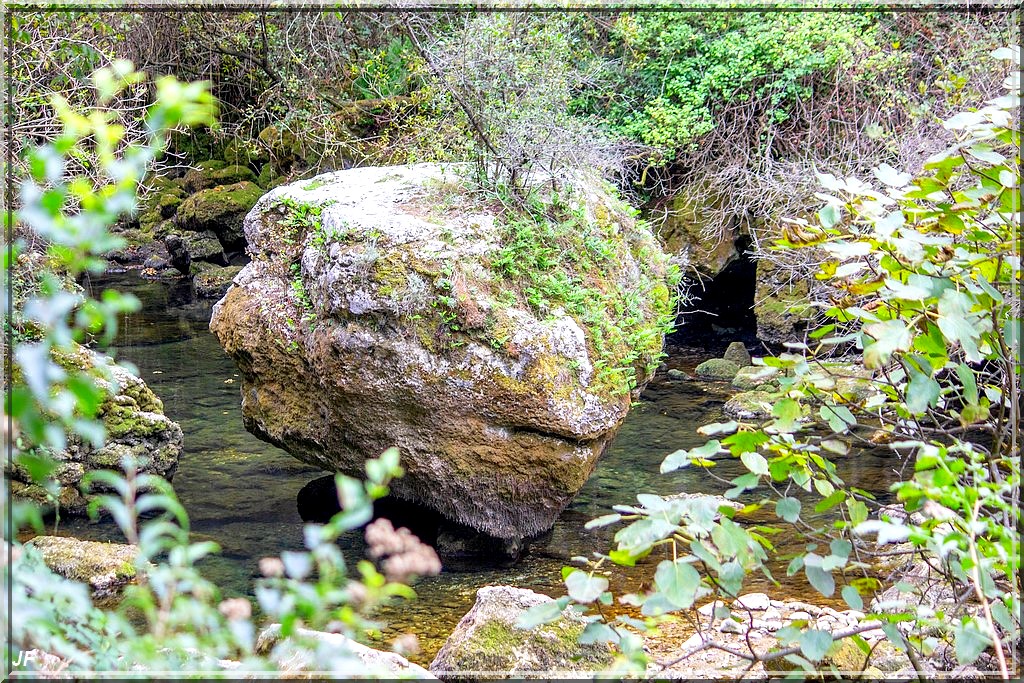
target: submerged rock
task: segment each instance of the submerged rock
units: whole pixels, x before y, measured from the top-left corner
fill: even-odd
[[[48,453],[59,465],[54,475],[59,485],[57,505],[63,513],[81,515],[86,513],[89,497],[81,492],[81,480],[87,472],[101,469],[120,470],[124,456],[130,455],[140,460],[140,472],[155,474],[167,479],[173,477],[182,449],[183,436],[180,426],[164,415],[162,402],[144,382],[124,368],[114,364],[110,358],[78,346],[74,353],[62,352],[54,358],[57,363],[72,372],[86,372],[92,375],[105,396],[96,413],[108,434],[104,446],[98,448],[74,435],[69,436],[66,448],[61,451]],[[53,504],[46,490],[33,482],[29,472],[17,464],[10,467],[12,494],[35,500],[46,507]]]
[[[486,586],[478,589],[475,605],[460,621],[430,665],[430,671],[442,678],[492,678],[496,676],[519,677],[532,672],[576,672],[599,671],[607,668],[614,658],[614,653],[607,643],[579,644],[578,639],[587,624],[581,615],[567,607],[557,621],[531,629],[516,628],[516,622],[526,610],[540,604],[552,602],[551,598],[529,590],[506,586]],[[470,672],[481,672],[478,677]]]
[[[362,474],[364,460],[397,445],[407,474],[390,485],[394,495],[426,505],[450,519],[503,539],[524,538],[546,530],[583,484],[653,370],[663,341],[659,326],[670,309],[664,257],[648,227],[634,221],[625,207],[596,189],[581,198],[581,218],[558,225],[514,215],[472,198],[449,167],[421,165],[344,170],[274,189],[246,216],[245,229],[252,259],[214,310],[210,326],[243,375],[242,407],[246,428],[304,461],[332,471]],[[577,259],[559,261],[545,243],[572,239]],[[536,259],[553,260],[547,267],[536,265]]]
[[[134,545],[85,541],[69,537],[39,536],[28,541],[25,545],[39,553],[45,565],[53,572],[68,579],[86,584],[95,599],[114,598],[126,585],[138,582],[136,563],[139,548]]]

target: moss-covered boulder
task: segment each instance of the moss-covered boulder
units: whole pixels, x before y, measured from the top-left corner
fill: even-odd
[[[225,250],[234,251],[244,247],[244,238],[242,224],[246,214],[256,203],[263,194],[263,190],[251,182],[241,182],[234,184],[215,187],[199,191],[181,204],[176,214],[177,225],[183,230],[202,233],[208,231],[216,234]]]
[[[698,365],[695,370],[696,375],[701,378],[724,381],[730,381],[736,376],[740,369],[738,365],[730,360],[722,359],[710,359]]]
[[[224,296],[235,278],[242,270],[242,266],[219,266],[214,264],[201,262],[193,265],[193,278],[196,296],[207,299],[219,299]]]
[[[772,406],[776,399],[775,395],[765,391],[754,390],[738,393],[730,398],[723,407],[723,412],[730,417],[743,420],[758,419],[766,419],[771,416]]]
[[[222,265],[227,265],[227,260],[223,246],[215,233],[211,231],[202,232],[183,232],[180,236],[192,262],[201,261]]]
[[[63,514],[81,515],[86,513],[89,497],[81,492],[81,480],[87,472],[100,469],[120,470],[124,456],[132,456],[140,461],[140,471],[170,479],[174,474],[182,448],[183,435],[179,425],[164,415],[162,402],[142,380],[114,363],[110,358],[78,346],[74,352],[61,352],[54,360],[71,372],[83,371],[93,376],[104,395],[97,414],[108,434],[103,447],[98,448],[74,435],[69,436],[65,450],[48,453],[59,464],[54,476],[58,483],[57,504]],[[46,506],[53,505],[49,494],[31,479],[30,473],[16,464],[10,468],[12,492],[17,496],[34,500]]]
[[[420,165],[341,170],[270,191],[245,219],[245,231],[252,259],[214,310],[211,328],[241,370],[243,415],[247,429],[313,465],[359,475],[365,460],[394,445],[401,448],[406,475],[391,486],[397,496],[429,506],[449,519],[502,539],[521,538],[545,531],[582,486],[640,390],[655,372],[672,306],[665,257],[650,229],[602,188],[582,189],[565,202],[557,219],[513,213],[468,191],[454,167]]]
[[[38,536],[28,541],[24,546],[39,554],[44,564],[53,572],[68,579],[82,583],[88,586],[93,597],[102,600],[116,597],[125,586],[137,582],[139,578],[137,569],[138,547],[134,545],[86,541],[69,537],[49,536]]]
[[[182,181],[185,190],[190,193],[223,185],[230,185],[244,181],[255,182],[256,174],[247,164],[228,163],[222,160],[208,160],[200,162],[187,172]]]
[[[581,615],[567,608],[559,619],[551,623],[531,629],[517,628],[517,621],[525,611],[537,605],[552,602],[551,598],[529,590],[505,586],[486,586],[478,589],[475,605],[460,621],[430,665],[430,671],[441,678],[476,678],[472,674],[466,675],[459,672],[493,672],[482,675],[487,678],[498,677],[518,678],[537,672],[550,672],[557,678],[559,673],[567,675],[606,670],[616,655],[607,643],[579,644],[578,639],[587,624]]]
[[[658,228],[668,251],[676,255],[690,271],[704,277],[715,277],[738,257],[737,239],[748,232],[748,228],[744,222],[738,219],[719,224],[708,220],[708,215],[722,211],[723,198],[712,188],[687,188],[670,201],[662,215],[664,216]]]
[[[772,382],[780,373],[779,368],[767,366],[750,365],[745,367],[741,367],[732,381],[733,386],[743,390],[748,391]]]

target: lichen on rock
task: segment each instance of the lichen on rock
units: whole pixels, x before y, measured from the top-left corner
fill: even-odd
[[[522,538],[546,530],[585,481],[638,393],[657,368],[665,326],[672,314],[666,259],[649,228],[603,189],[592,187],[562,201],[556,217],[512,213],[469,192],[453,167],[424,165],[344,170],[277,188],[265,195],[244,220],[251,260],[214,310],[211,328],[241,370],[243,418],[249,430],[313,465],[359,475],[365,460],[394,445],[401,449],[407,475],[391,485],[397,496],[425,504],[450,519],[500,538]]]

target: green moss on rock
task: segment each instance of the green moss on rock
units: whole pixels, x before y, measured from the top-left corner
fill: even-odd
[[[197,192],[182,203],[177,212],[176,221],[180,228],[196,232],[213,231],[224,245],[237,245],[243,241],[242,222],[246,214],[256,203],[263,194],[263,190],[252,182],[243,181],[232,185],[219,186]]]
[[[723,359],[709,359],[696,367],[695,372],[697,376],[706,379],[729,381],[733,380],[739,371],[739,366],[735,363],[731,361]]]

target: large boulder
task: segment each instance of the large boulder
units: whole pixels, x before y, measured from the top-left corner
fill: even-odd
[[[143,381],[107,357],[82,347],[76,347],[75,351],[55,353],[55,361],[71,372],[85,372],[91,374],[103,392],[103,398],[96,415],[102,422],[108,438],[100,449],[74,435],[70,435],[65,450],[48,453],[58,464],[54,476],[58,482],[57,505],[62,513],[75,515],[85,514],[90,497],[81,491],[81,480],[87,472],[100,469],[120,470],[125,456],[131,456],[140,461],[140,471],[171,479],[175,471],[182,448],[183,436],[180,426],[164,415],[162,402]],[[32,499],[48,506],[53,502],[44,488],[33,481],[28,470],[16,464],[10,467],[11,491],[17,496]]]
[[[525,611],[537,605],[552,602],[551,598],[529,590],[506,586],[485,586],[478,590],[475,604],[460,621],[430,665],[430,671],[441,678],[493,678],[501,672],[515,679],[536,672],[583,672],[606,670],[616,655],[607,643],[579,644],[578,640],[586,625],[584,617],[567,607],[556,621],[530,629],[519,629],[516,622]],[[475,677],[471,672],[481,672]]]
[[[243,415],[247,429],[313,465],[359,475],[367,459],[394,445],[401,448],[406,475],[391,485],[396,496],[426,505],[448,518],[499,538],[523,538],[546,530],[584,482],[657,364],[664,322],[671,308],[664,255],[646,225],[635,221],[626,207],[598,189],[579,194],[579,210],[559,222],[508,215],[499,203],[480,200],[465,189],[453,167],[423,165],[345,170],[277,188],[261,199],[244,221],[251,259],[214,310],[210,327],[241,370]]]

